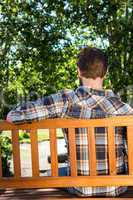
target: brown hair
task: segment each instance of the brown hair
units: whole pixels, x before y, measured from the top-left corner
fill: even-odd
[[[77,65],[81,73],[81,77],[82,76],[86,78],[90,78],[95,79],[98,77],[99,77],[103,78],[107,71],[107,57],[100,49],[91,47],[86,47],[82,49],[81,50],[78,56],[78,60]]]

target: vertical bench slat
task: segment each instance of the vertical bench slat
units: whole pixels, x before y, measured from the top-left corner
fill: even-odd
[[[32,165],[32,176],[34,177],[39,176],[39,158],[38,145],[37,130],[30,130],[30,134],[31,146],[31,151]]]
[[[128,126],[127,129],[127,138],[128,152],[128,163],[129,171],[129,175],[133,175],[133,126]]]
[[[110,127],[109,125],[108,130],[108,148],[109,162],[109,174],[111,175],[115,175],[116,173],[116,160],[115,145],[115,132],[114,127]]]
[[[57,149],[57,140],[56,133],[56,129],[49,129],[50,144],[51,159],[51,176],[58,176],[58,164]]]
[[[76,151],[76,147],[75,132],[75,128],[68,128],[68,135],[69,149],[70,167],[71,172],[71,176],[77,176],[77,164]]]
[[[1,149],[1,145],[0,147],[0,177],[2,177],[2,164],[1,153],[2,155]]]
[[[14,172],[14,176],[16,177],[20,177],[21,175],[21,171],[20,156],[20,151],[19,136],[19,130],[12,130],[12,142],[13,154],[13,158]]]
[[[88,127],[88,131],[87,135],[88,141],[88,150],[89,162],[90,174],[91,176],[95,176],[97,174],[96,169],[96,149],[95,140],[95,136],[94,127]]]

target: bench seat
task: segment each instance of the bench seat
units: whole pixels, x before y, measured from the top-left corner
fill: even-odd
[[[90,200],[103,200],[101,199],[108,200],[114,200],[114,198],[102,198],[104,197],[94,198],[96,197],[90,198],[77,197],[74,195],[72,195],[68,193],[61,189],[19,189],[11,190],[5,189],[7,190],[0,190],[0,200],[29,200],[27,199],[41,200],[56,199],[60,200],[74,199],[81,200],[85,199]],[[133,199],[133,187],[129,187],[128,191],[119,197],[115,198],[115,200],[121,200],[119,199],[129,200]]]
[[[3,176],[2,160],[0,156],[0,188],[2,188],[0,191],[0,200],[35,199],[43,200],[44,199],[87,199],[100,200],[104,199],[108,200],[133,199],[133,133],[133,116],[122,116],[118,117],[113,117],[102,119],[78,120],[80,119],[56,119],[42,120],[39,122],[35,122],[19,125],[15,125],[4,121],[0,123],[0,131],[11,130],[11,134],[13,162],[13,177],[5,178]],[[84,197],[79,198],[66,192],[62,189],[45,189],[48,188],[71,187],[104,186],[112,186],[110,185],[119,186],[131,186],[127,192],[120,197],[114,198],[94,198],[82,198]],[[96,127],[103,127],[103,124],[107,129],[108,153],[109,173],[108,175],[100,176],[97,173],[95,130]],[[90,172],[89,176],[79,176],[77,172],[76,139],[76,135],[75,128],[87,128],[87,133],[89,162],[89,166]],[[115,140],[114,127],[125,127],[126,126],[127,130],[126,135],[127,139],[128,155],[128,173],[123,175],[117,174],[116,163]],[[51,175],[47,177],[40,176],[39,154],[38,141],[38,137],[37,133],[38,129],[49,129],[49,138],[51,169]],[[70,176],[59,176],[58,171],[58,158],[57,129],[61,128],[62,129],[68,127],[68,132],[67,134],[69,147],[68,152],[70,164]],[[21,173],[22,171],[20,146],[19,137],[19,130],[29,130],[31,146],[31,160],[32,176],[23,177]],[[43,164],[46,166],[47,162]],[[44,189],[37,189],[39,188],[46,188]]]

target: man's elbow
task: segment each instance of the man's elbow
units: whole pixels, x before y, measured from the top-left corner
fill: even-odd
[[[18,111],[10,111],[7,115],[6,120],[7,122],[14,123],[23,123],[24,120],[25,122],[25,116],[22,112]]]
[[[11,114],[11,110],[7,115],[6,120],[7,122],[11,122],[12,124],[13,120]]]

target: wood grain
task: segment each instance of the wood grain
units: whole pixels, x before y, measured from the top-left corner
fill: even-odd
[[[21,178],[15,178],[17,179],[9,178],[4,178],[0,179],[0,188],[55,188],[59,187],[63,188],[64,187],[81,186],[85,187],[90,186],[132,186],[133,184],[133,177],[131,174],[130,176],[126,175],[117,175],[115,176],[82,176],[68,177],[70,176],[62,177],[47,177],[29,178],[25,178],[27,177]]]
[[[54,176],[58,176],[58,163],[57,148],[57,140],[56,133],[56,129],[51,129],[49,130],[50,144],[51,159],[51,175]]]
[[[39,129],[56,128],[76,128],[82,128],[90,126],[95,127],[103,127],[103,125],[107,127],[110,126],[128,126],[133,124],[133,116],[124,116],[120,117],[113,117],[102,119],[80,119],[80,122],[79,119],[52,119],[42,120],[35,122],[22,124],[16,126],[20,129],[25,129],[23,130],[30,129]],[[6,127],[6,131],[9,126],[9,128],[8,130],[10,130],[11,124],[6,123],[6,125],[2,125],[2,128]],[[15,126],[14,128],[16,128]]]
[[[0,177],[2,177],[2,165],[1,152],[1,145],[0,147]]]
[[[14,172],[14,176],[16,177],[20,177],[21,175],[21,171],[20,156],[20,152],[19,137],[19,131],[17,130],[12,130],[12,142],[13,156],[13,160]]]
[[[115,131],[113,127],[109,126],[108,129],[108,148],[109,162],[109,174],[111,175],[115,175],[116,173],[116,159],[115,144]]]
[[[124,117],[113,117],[105,119],[88,120],[70,119],[55,119],[43,120],[38,122],[34,122],[30,124],[16,125],[6,122],[0,122],[0,130],[12,130],[13,159],[14,165],[15,178],[0,178],[0,188],[45,188],[56,187],[91,186],[133,186],[133,161],[132,157],[133,153],[133,116],[126,116]],[[91,169],[91,176],[77,176],[76,148],[75,133],[75,128],[82,128],[87,127],[108,127],[109,160],[110,170],[110,175],[102,176],[96,174],[95,152],[94,143],[95,145],[94,129],[88,130],[88,141],[90,141],[89,151],[91,155],[91,161],[90,165]],[[50,128],[50,142],[51,150],[52,172],[52,177],[38,177],[38,153],[37,140],[35,132],[36,129],[40,129],[43,128]],[[116,169],[115,146],[115,140],[113,128],[116,126],[128,126],[127,130],[128,150],[129,175],[116,175]],[[68,128],[69,154],[70,158],[71,170],[71,177],[58,177],[58,167],[57,152],[56,135],[55,128]],[[17,129],[32,129],[31,133],[32,153],[33,177],[29,178],[21,178],[20,154],[19,144],[18,137],[18,133]]]
[[[31,152],[32,166],[32,176],[39,176],[39,156],[38,147],[38,143],[37,130],[34,129],[30,131],[31,148]]]
[[[128,160],[129,174],[132,175],[133,175],[133,126],[128,126],[127,129],[127,138],[128,152]]]
[[[88,130],[88,135],[87,133],[88,139],[88,149],[89,153],[88,151],[89,157],[89,161],[90,171],[90,175],[92,176],[96,176],[97,172],[96,171],[96,153],[95,138],[94,127],[89,127]]]
[[[71,176],[77,176],[77,166],[76,151],[76,146],[75,133],[75,129],[73,128],[68,128],[68,135],[69,149],[69,156],[70,164]]]

